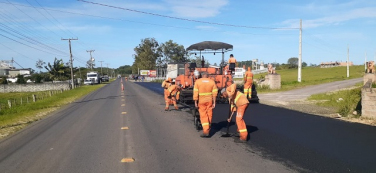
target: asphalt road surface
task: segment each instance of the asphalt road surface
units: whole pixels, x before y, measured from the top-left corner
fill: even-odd
[[[376,166],[375,156],[376,150],[376,131],[375,127],[345,122],[339,120],[326,118],[260,104],[251,104],[246,112],[245,119],[250,136],[250,140],[245,144],[235,143],[232,138],[221,138],[221,133],[225,131],[228,106],[218,104],[214,110],[211,138],[205,139],[199,137],[200,133],[194,129],[191,115],[189,109],[180,106],[184,111],[164,111],[164,102],[159,83],[139,83],[125,82],[125,92],[121,91],[120,80],[118,80],[67,106],[44,120],[34,123],[23,130],[5,139],[0,142],[0,172],[179,172],[376,172]],[[235,132],[236,126],[233,122],[230,127],[230,132]]]

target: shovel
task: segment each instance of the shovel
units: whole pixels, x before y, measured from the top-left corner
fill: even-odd
[[[229,134],[229,129],[230,123],[231,121],[227,123],[227,128],[226,133],[221,135],[221,137],[230,137],[233,135]],[[231,109],[231,105],[230,103],[229,114],[228,119],[230,119],[232,115]],[[227,122],[227,119],[226,120]]]

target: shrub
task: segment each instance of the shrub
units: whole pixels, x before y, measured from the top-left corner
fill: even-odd
[[[24,77],[24,76],[19,74],[18,76],[17,74],[17,79],[16,83],[19,84],[26,84],[27,83]]]
[[[347,116],[351,113],[351,111],[355,110],[359,112],[360,112],[361,108],[358,110],[356,109],[359,109],[359,105],[358,107],[361,97],[361,90],[359,89],[354,89],[352,90],[348,90],[344,92],[342,101],[339,101],[338,113],[341,115],[346,117]]]
[[[1,80],[1,84],[8,84],[8,81],[7,81],[5,76],[3,76]]]

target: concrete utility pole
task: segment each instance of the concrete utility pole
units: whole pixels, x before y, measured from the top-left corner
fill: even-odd
[[[73,61],[71,47],[71,40],[78,40],[78,38],[74,39],[60,39],[63,40],[68,40],[69,42],[70,57],[71,71],[71,79],[72,89],[76,88],[74,87],[74,83],[73,68]]]
[[[349,47],[348,45],[347,52],[347,78],[349,78]]]
[[[91,57],[90,59],[91,63],[90,66],[92,67],[90,67],[92,71],[93,67],[93,63],[94,59],[93,60],[92,55],[91,53],[95,51],[96,50],[88,50],[86,51],[90,53],[90,57]]]
[[[300,19],[300,29],[299,44],[299,56],[298,60],[299,58],[298,63],[298,82],[301,82],[301,75],[302,59],[302,19]]]
[[[367,53],[365,51],[365,62],[364,67],[365,65],[365,72],[367,69],[367,65],[366,67],[367,61]]]
[[[103,61],[99,61],[101,64],[101,75],[103,75],[102,68],[102,62],[105,62]]]

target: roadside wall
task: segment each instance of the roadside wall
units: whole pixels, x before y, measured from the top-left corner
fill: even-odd
[[[0,84],[0,93],[19,92],[36,92],[40,91],[57,90],[61,90],[61,89],[65,90],[69,90],[70,88],[70,84],[67,82],[61,82],[57,83],[50,83],[32,84]]]
[[[376,88],[363,87],[362,90],[362,98],[361,102],[362,106],[362,117],[364,117],[371,118],[376,120]]]

